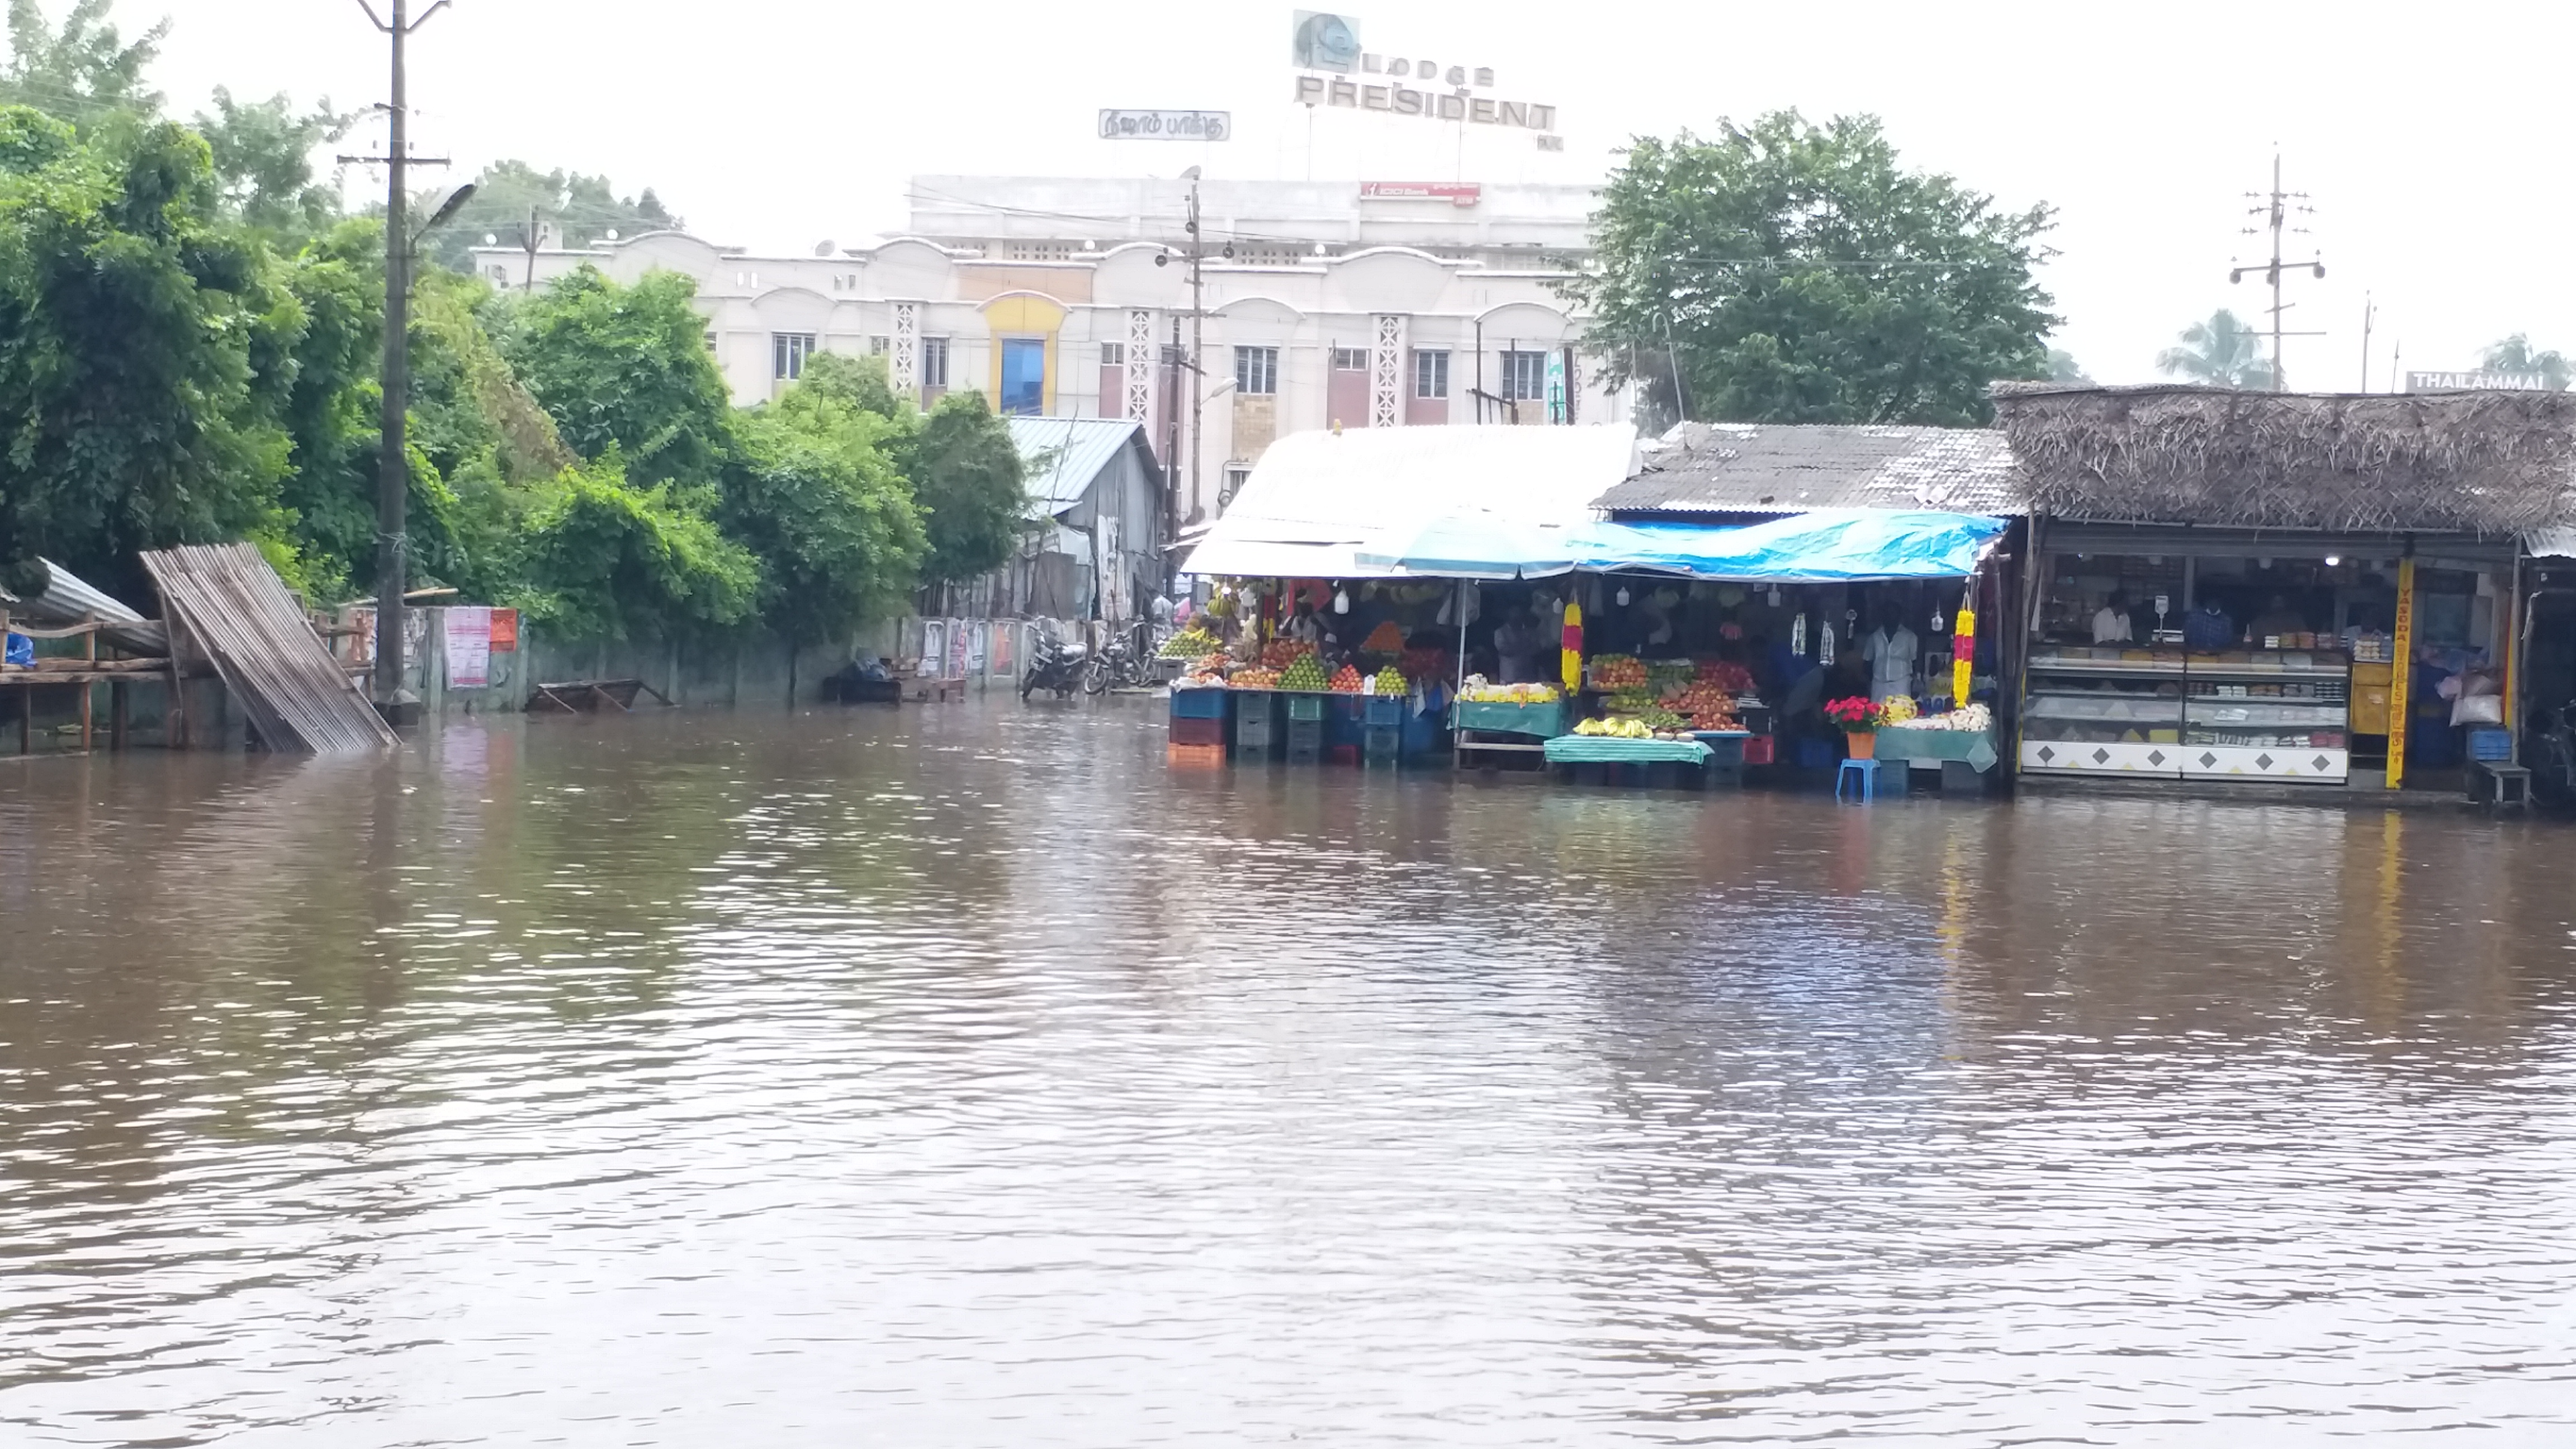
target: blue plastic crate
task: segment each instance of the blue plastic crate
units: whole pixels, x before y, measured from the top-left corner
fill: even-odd
[[[2477,761],[2500,762],[2510,760],[2512,753],[2512,742],[2510,732],[2501,728],[2477,728],[2467,731],[2467,745],[2470,758]]]
[[[1370,766],[1390,766],[1398,764],[1403,754],[1403,732],[1401,727],[1370,726],[1366,731],[1364,745],[1364,759]]]
[[[1175,688],[1170,695],[1170,718],[1175,719],[1224,719],[1228,716],[1232,692],[1222,688]]]
[[[1364,696],[1364,722],[1370,728],[1393,728],[1402,726],[1409,712],[1410,700],[1403,695]]]

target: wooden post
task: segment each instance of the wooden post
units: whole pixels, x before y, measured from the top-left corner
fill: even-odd
[[[126,747],[129,709],[129,693],[127,681],[121,679],[111,682],[111,748],[120,752]]]
[[[20,687],[20,752],[22,756],[32,754],[32,743],[34,712],[33,702],[35,691],[33,684]]]

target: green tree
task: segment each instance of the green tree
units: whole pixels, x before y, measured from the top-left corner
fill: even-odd
[[[520,601],[536,617],[576,637],[661,636],[726,628],[747,619],[755,607],[761,583],[759,563],[747,549],[726,537],[703,511],[703,499],[670,485],[632,487],[614,450],[597,464],[566,471],[529,521],[525,558],[532,586]]]
[[[2096,385],[2069,351],[2053,347],[2048,350],[2045,364],[2047,381],[2073,386],[2088,387]]]
[[[897,457],[925,517],[927,551],[921,568],[923,583],[963,583],[997,568],[1010,557],[1027,522],[1027,497],[1023,461],[1005,421],[993,414],[980,392],[970,391],[942,396]]]
[[[290,463],[291,437],[281,422],[284,386],[307,321],[295,297],[276,280],[267,250],[220,217],[207,145],[179,125],[143,124],[106,129],[96,143],[78,143],[67,125],[25,108],[0,108],[0,562],[44,554],[111,587],[137,584],[136,550],[242,536],[275,526],[278,486]]]
[[[334,190],[315,183],[311,160],[316,148],[344,137],[355,116],[333,111],[326,100],[310,111],[299,112],[283,92],[264,101],[238,103],[225,87],[213,91],[214,112],[197,114],[193,127],[208,141],[221,194],[237,219],[288,244],[319,235],[337,222],[342,210]]]
[[[471,270],[470,250],[489,236],[501,245],[524,247],[531,212],[537,217],[542,245],[583,248],[615,231],[622,238],[681,225],[649,187],[635,197],[618,197],[607,178],[557,170],[541,173],[519,160],[503,160],[487,166],[476,180],[477,191],[448,226],[429,240],[429,257],[453,270]]]
[[[2555,350],[2535,351],[2525,333],[2515,333],[2485,348],[2481,354],[2481,367],[2489,371],[2542,377],[2551,390],[2567,390],[2572,380],[2576,380],[2576,369],[2565,355]]]
[[[809,356],[793,394],[828,397],[859,411],[890,420],[917,418],[917,410],[900,406],[885,359],[880,356],[857,356],[834,352],[820,352]]]
[[[599,459],[613,446],[621,450],[631,475],[646,483],[712,484],[729,456],[731,408],[725,384],[704,343],[706,325],[692,304],[694,283],[675,272],[654,272],[628,288],[587,266],[558,279],[509,314],[501,337],[503,353],[519,379],[551,416],[564,443],[584,458]]]
[[[0,104],[29,106],[88,129],[110,115],[124,113],[147,118],[158,114],[163,97],[148,88],[144,78],[170,28],[166,19],[129,44],[106,18],[113,0],[75,0],[59,29],[49,23],[38,0],[9,0],[8,19],[10,54],[6,68],[0,68]]]
[[[2271,390],[2275,384],[2274,365],[2262,355],[2262,336],[2246,327],[2229,309],[2218,309],[2209,319],[2191,324],[2180,335],[2180,346],[2163,349],[2156,357],[2156,366],[2164,373],[2206,385],[2247,390]]]
[[[861,624],[898,609],[912,586],[927,548],[921,515],[885,444],[901,436],[901,425],[799,384],[772,407],[747,415],[741,422],[742,450],[716,515],[728,534],[748,546],[762,562],[761,614],[772,629],[798,644],[844,638]]]
[[[1989,419],[1988,384],[2044,372],[2050,299],[2033,278],[2053,212],[2045,205],[2010,213],[1947,176],[1904,168],[1875,117],[1838,117],[1821,128],[1783,110],[1705,141],[1692,134],[1634,140],[1593,217],[1594,260],[1563,289],[1593,317],[1588,338],[1614,380],[1664,381],[1677,370],[1689,415],[1710,420],[1970,425]]]

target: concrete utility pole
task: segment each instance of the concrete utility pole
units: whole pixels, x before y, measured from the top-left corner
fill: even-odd
[[[1203,418],[1205,395],[1205,376],[1203,344],[1203,285],[1202,264],[1204,253],[1200,206],[1201,167],[1192,166],[1183,174],[1190,183],[1187,227],[1190,239],[1191,294],[1192,298],[1190,353],[1192,380],[1192,401],[1190,435],[1190,493],[1194,508],[1202,497],[1202,469],[1204,449]]]
[[[2259,235],[2268,228],[2270,239],[2269,264],[2261,267],[2239,267],[2231,270],[2231,283],[2241,282],[2249,271],[2262,271],[2271,287],[2272,391],[2286,390],[2282,359],[2282,340],[2286,335],[2321,336],[2321,332],[2284,333],[2283,315],[2290,305],[2282,300],[2284,265],[2282,254],[2283,240],[2293,202],[2301,213],[2311,212],[2307,193],[2286,193],[2282,190],[2280,157],[2276,151],[2270,193],[2247,193],[2248,198],[2263,203],[2249,209],[2249,215],[2267,218],[2266,226],[2245,229],[2245,235]],[[2316,279],[2323,279],[2325,271],[2320,258],[2306,265]]]
[[[407,175],[410,165],[447,165],[445,158],[412,158],[409,153],[405,41],[451,1],[437,0],[415,18],[407,13],[408,0],[387,0],[390,19],[379,15],[371,0],[357,0],[361,9],[390,42],[389,141],[385,157],[342,156],[342,164],[384,163],[388,170],[386,229],[386,285],[380,438],[377,607],[372,695],[380,712],[394,725],[416,722],[420,702],[403,687],[408,460],[405,437],[408,385],[408,295],[411,253],[420,235],[449,219],[475,189],[471,183],[448,190],[417,232],[407,222]]]

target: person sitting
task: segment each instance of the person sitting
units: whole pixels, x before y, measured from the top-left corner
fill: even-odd
[[[2235,624],[2216,599],[2206,599],[2184,619],[2185,644],[2189,648],[2203,651],[2224,649],[2237,642],[2238,636]]]

